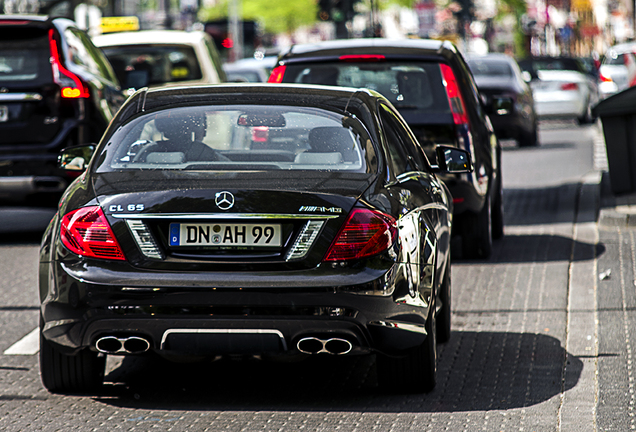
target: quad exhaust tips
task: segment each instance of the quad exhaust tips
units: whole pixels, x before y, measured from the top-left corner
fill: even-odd
[[[353,345],[347,339],[337,338],[322,339],[315,337],[306,337],[299,340],[297,344],[297,349],[304,354],[316,354],[325,353],[335,355],[343,355],[348,353],[353,349]]]
[[[107,336],[101,338],[96,341],[95,346],[99,352],[107,354],[137,354],[145,352],[150,348],[150,342],[144,338],[135,336],[120,338],[113,336]]]

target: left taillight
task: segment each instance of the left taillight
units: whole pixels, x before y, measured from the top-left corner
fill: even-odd
[[[282,83],[286,68],[286,66],[284,65],[279,65],[274,68],[271,73],[268,80],[268,83]]]
[[[51,57],[51,65],[53,73],[54,82],[60,86],[62,98],[68,98],[72,99],[89,97],[89,90],[79,77],[71,72],[62,65],[60,57],[60,53],[53,29],[49,29],[49,41]]]
[[[388,214],[368,209],[355,209],[351,213],[326,254],[325,261],[342,261],[359,259],[375,255],[388,249],[395,241],[397,237],[397,224],[395,218]]]
[[[63,244],[73,253],[86,257],[116,260],[125,260],[124,255],[100,206],[91,206],[78,209],[70,212],[63,216],[61,226],[61,239]]]

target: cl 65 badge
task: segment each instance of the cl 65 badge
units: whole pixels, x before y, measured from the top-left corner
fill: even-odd
[[[142,204],[129,204],[125,206],[123,205],[110,205],[109,207],[109,211],[112,212],[122,212],[126,211],[130,212],[137,211],[143,211],[144,209],[144,205]]]

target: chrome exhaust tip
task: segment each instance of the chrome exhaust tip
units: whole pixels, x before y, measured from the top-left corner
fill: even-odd
[[[120,338],[113,336],[106,336],[98,339],[95,344],[95,347],[99,352],[107,354],[138,354],[150,350],[150,342],[144,338],[135,336]]]
[[[111,354],[117,353],[122,350],[123,344],[121,340],[113,336],[107,336],[101,338],[96,341],[95,346],[98,351],[102,353]]]
[[[300,352],[306,354],[316,354],[324,351],[324,344],[322,340],[315,337],[306,337],[299,340],[297,344],[297,347]]]
[[[139,337],[130,337],[125,339],[123,343],[123,348],[126,352],[134,354],[146,352],[150,347],[149,341],[143,338]]]
[[[325,341],[325,350],[331,354],[336,355],[343,355],[349,353],[353,349],[353,345],[348,340],[339,338],[333,338]]]
[[[353,345],[348,340],[340,338],[321,339],[316,337],[306,337],[299,340],[297,344],[297,349],[302,353],[311,355],[316,354],[325,353],[335,355],[343,355],[349,353],[353,349]]]

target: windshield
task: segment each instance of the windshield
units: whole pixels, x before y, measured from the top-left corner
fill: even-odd
[[[183,81],[198,80],[202,78],[202,73],[193,47],[185,45],[137,45],[133,46],[124,46],[104,47],[103,51],[111,64],[120,82],[127,88],[139,88],[149,85],[158,85]]]
[[[509,77],[513,76],[513,70],[507,62],[498,60],[488,60],[472,59],[467,61],[470,69],[474,76],[504,76]]]
[[[101,157],[97,173],[124,170],[190,170],[213,171],[269,170],[309,170],[366,172],[367,160],[374,157],[374,150],[366,130],[354,115],[347,116],[318,108],[259,105],[211,105],[205,106],[173,108],[143,115],[123,126],[112,136]]]
[[[305,64],[299,65],[291,64],[287,66],[284,82],[304,83],[341,86],[359,88],[367,88],[378,91],[392,103],[398,110],[406,109],[437,113],[451,113],[447,95],[444,88],[439,65],[435,63],[427,63],[363,62],[359,63],[351,62],[338,62],[336,63]]]

